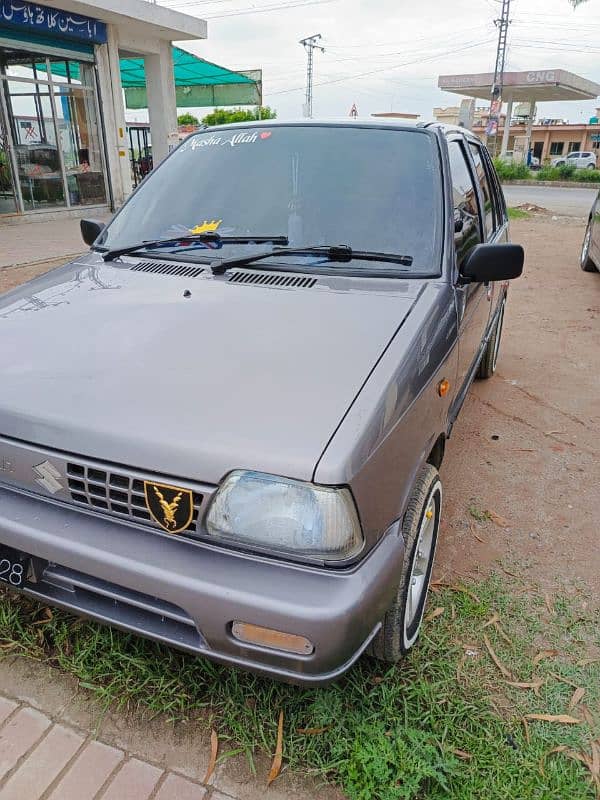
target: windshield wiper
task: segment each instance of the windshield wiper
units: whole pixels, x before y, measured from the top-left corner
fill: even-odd
[[[349,245],[325,246],[312,246],[299,248],[277,249],[249,256],[227,259],[214,263],[210,266],[214,275],[223,275],[229,268],[250,266],[255,262],[273,257],[301,255],[311,255],[320,256],[330,262],[336,262],[347,263],[355,259],[362,260],[399,263],[405,266],[411,266],[413,262],[413,257],[408,255],[392,254],[370,251],[353,250]]]
[[[106,261],[112,260],[120,256],[146,249],[154,249],[171,245],[176,246],[180,244],[185,245],[192,242],[223,244],[261,244],[270,243],[280,245],[288,245],[288,238],[284,236],[222,236],[214,232],[196,234],[183,234],[163,239],[148,240],[123,247],[110,249],[104,253],[102,257]]]

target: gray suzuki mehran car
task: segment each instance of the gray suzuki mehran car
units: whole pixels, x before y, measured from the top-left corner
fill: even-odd
[[[191,136],[151,173],[106,228],[90,220],[81,223],[89,253],[0,297],[0,578],[10,587],[43,601],[193,653],[290,681],[316,685],[341,676],[365,651],[394,662],[416,642],[423,616],[442,510],[442,486],[438,472],[448,437],[472,380],[495,371],[509,280],[522,273],[523,249],[509,243],[506,205],[488,153],[476,138],[461,128],[353,122],[269,123],[214,128]]]

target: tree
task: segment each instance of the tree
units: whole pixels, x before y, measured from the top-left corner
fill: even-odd
[[[242,122],[258,120],[267,120],[276,118],[276,111],[267,106],[259,107],[253,110],[245,110],[241,108],[227,109],[221,109],[217,108],[202,119],[203,123],[209,126],[221,125],[236,122]]]
[[[189,113],[186,113],[178,115],[177,120],[178,125],[194,125],[198,126],[200,123],[197,117]]]

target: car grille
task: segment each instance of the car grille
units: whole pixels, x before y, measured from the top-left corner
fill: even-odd
[[[164,530],[152,517],[147,509],[144,490],[144,481],[114,469],[101,469],[95,466],[69,461],[67,467],[68,486],[72,501],[81,506],[86,506],[93,510],[106,513],[160,530]],[[193,515],[191,523],[182,533],[196,533],[198,516],[203,497],[201,493],[193,492]]]

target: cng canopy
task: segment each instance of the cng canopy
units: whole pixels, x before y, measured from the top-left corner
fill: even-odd
[[[262,75],[260,70],[238,72],[230,70],[200,58],[177,47],[173,47],[173,57],[177,107],[208,107],[220,105],[260,105],[262,101]],[[121,58],[120,63],[121,80],[125,93],[127,107],[131,109],[147,108],[146,83],[143,58]]]
[[[552,69],[521,72],[504,72],[502,99],[527,102],[560,101],[595,99],[600,93],[600,85],[563,69]],[[440,89],[457,94],[478,99],[490,99],[494,77],[493,73],[451,75],[439,76],[438,85]]]

